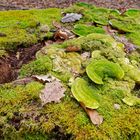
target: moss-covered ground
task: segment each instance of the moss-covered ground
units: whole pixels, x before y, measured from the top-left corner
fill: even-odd
[[[67,88],[65,96],[60,103],[49,103],[42,107],[40,98],[39,97],[40,92],[44,87],[44,85],[38,82],[32,82],[25,85],[15,85],[11,83],[5,84],[0,86],[0,139],[9,140],[29,140],[64,139],[89,140],[140,140],[140,105],[139,103],[134,106],[130,106],[124,103],[122,99],[127,96],[140,96],[140,58],[139,47],[131,53],[125,53],[123,44],[115,40],[109,35],[104,32],[103,26],[111,24],[113,27],[125,32],[126,37],[131,39],[131,40],[135,45],[140,46],[139,34],[140,28],[140,10],[129,10],[121,16],[118,11],[102,8],[98,8],[88,4],[80,3],[69,8],[61,10],[64,12],[77,12],[83,14],[83,18],[79,21],[73,24],[69,24],[73,30],[74,25],[77,24],[79,29],[84,24],[88,25],[92,22],[97,23],[94,30],[84,32],[86,26],[77,32],[77,29],[72,31],[76,33],[81,37],[66,41],[61,44],[56,44],[44,47],[36,55],[36,59],[28,64],[22,66],[19,73],[19,78],[31,76],[36,74],[40,75],[42,74],[47,75],[48,73],[58,78]],[[23,46],[36,43],[40,38],[42,36],[39,30],[40,25],[47,25],[52,29],[52,20],[60,21],[61,16],[60,9],[48,9],[46,10],[14,11],[0,12],[0,32],[6,34],[6,37],[0,37],[0,47],[3,51],[11,49],[15,49],[19,45],[23,44]],[[92,124],[86,113],[72,95],[71,90],[71,83],[74,81],[75,73],[80,77],[85,79],[98,89],[99,89],[101,98],[100,105],[97,111],[103,116],[104,120],[102,124],[98,126]],[[97,61],[103,59],[105,59],[119,64],[124,72],[124,76],[121,80],[105,76],[103,85],[98,85],[90,81],[87,77],[85,70],[86,66],[92,61]],[[75,46],[80,48],[81,52],[66,52],[65,49],[70,46]],[[84,52],[89,53],[91,57],[87,58],[83,57]],[[115,103],[120,105],[120,109],[113,108]],[[64,26],[69,26],[66,23]]]
[[[28,46],[36,43],[40,40],[42,40],[44,35],[49,34],[49,31],[52,26],[52,21],[59,21],[61,16],[60,13],[60,9],[52,8],[53,9],[39,10],[19,11],[8,11],[0,12],[0,33],[4,34],[6,36],[0,37],[0,50],[12,50],[17,48],[18,46],[23,45],[24,47],[28,47]],[[48,26],[48,33],[42,33],[41,31],[41,27],[45,25]]]

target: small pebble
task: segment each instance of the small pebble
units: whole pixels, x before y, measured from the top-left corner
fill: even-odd
[[[117,110],[121,109],[120,108],[120,105],[118,104],[114,104],[114,108]]]

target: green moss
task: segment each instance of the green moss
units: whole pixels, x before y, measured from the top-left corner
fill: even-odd
[[[55,133],[52,132],[56,125],[60,128],[64,135],[69,135],[76,139],[84,138],[85,139],[117,139],[121,140],[122,139],[126,139],[130,138],[132,139],[136,137],[139,138],[139,131],[140,126],[139,121],[140,121],[139,117],[140,109],[133,107],[129,107],[122,103],[121,99],[124,95],[120,92],[111,92],[107,94],[102,94],[104,102],[101,102],[101,106],[97,111],[104,116],[104,123],[97,127],[92,124],[91,123],[83,109],[80,107],[78,102],[71,98],[69,94],[69,90],[68,90],[64,99],[59,104],[51,103],[41,108],[39,106],[40,102],[39,95],[40,91],[43,87],[41,84],[34,82],[24,86],[18,86],[6,85],[2,86],[0,92],[1,98],[0,102],[1,106],[0,117],[0,124],[1,128],[0,129],[3,133],[0,134],[8,139],[17,138],[34,138],[35,132],[39,139],[42,139]],[[113,104],[118,102],[119,99],[121,108],[120,110],[115,110]],[[21,120],[16,123],[18,127],[13,123],[17,120]],[[56,138],[60,134],[56,131]],[[9,92],[10,97],[5,98]],[[116,98],[117,94],[121,94],[119,98],[117,96]]]
[[[139,24],[138,24],[134,22],[133,23],[133,19],[128,20],[128,19],[125,20],[124,18],[123,20],[121,19],[122,20],[113,19],[109,21],[111,22],[110,23],[113,27],[125,32],[131,32],[129,33],[133,32],[132,33],[136,32],[140,30],[140,28]]]
[[[25,65],[20,69],[20,77],[29,76],[33,74],[45,74],[50,73],[61,80],[66,85],[70,85],[69,80],[73,81],[75,76],[75,72],[81,77],[90,82],[90,84],[99,90],[101,98],[100,107],[96,110],[103,116],[104,120],[102,124],[98,126],[93,125],[85,112],[77,101],[73,97],[69,88],[68,87],[64,97],[60,103],[50,103],[42,107],[40,98],[39,97],[40,92],[44,86],[37,82],[32,82],[26,85],[17,85],[7,84],[0,86],[0,139],[14,140],[15,139],[57,139],[62,135],[66,137],[62,139],[77,139],[75,140],[84,139],[93,139],[97,140],[101,139],[106,140],[110,139],[115,140],[127,140],[140,139],[139,131],[140,127],[140,116],[139,118],[140,111],[139,106],[130,107],[121,100],[129,95],[139,96],[139,90],[134,89],[136,82],[139,82],[139,53],[137,50],[128,55],[127,56],[123,50],[123,44],[116,42],[111,36],[104,34],[94,33],[89,35],[66,41],[64,43],[57,45],[57,44],[42,48],[41,51],[36,54],[36,60]],[[12,49],[21,44],[27,47],[30,43],[34,43],[43,37],[39,30],[39,23],[43,25],[47,24],[51,29],[53,20],[60,21],[60,9],[48,9],[44,10],[12,11],[0,12],[0,32],[5,33],[7,37],[0,37],[1,49]],[[81,3],[67,9],[66,12],[77,12],[83,14],[83,18],[77,23],[84,24],[88,22],[95,22],[102,25],[107,25],[110,19],[120,22],[116,27],[127,32],[134,32],[133,30],[139,29],[139,10],[134,10],[128,11],[123,15],[119,15],[118,11],[101,8],[97,8],[87,4]],[[115,63],[119,63],[125,72],[125,76],[120,80],[113,79],[105,76],[105,81],[103,85],[97,85],[88,79],[85,73],[85,67],[92,61],[96,61],[102,59],[106,59]],[[77,53],[73,52],[69,53],[64,50],[70,46],[75,46],[80,48],[82,51]],[[87,51],[92,54],[92,58],[87,60],[83,59],[81,55],[83,51]],[[127,33],[128,37],[136,39],[135,44],[139,45],[137,33]],[[115,109],[113,104],[119,104],[121,109]],[[47,36],[51,36],[49,31]],[[132,26],[128,27],[131,22]],[[120,25],[122,21],[124,24]],[[127,62],[128,59],[131,62]]]
[[[21,77],[24,76],[30,76],[36,74],[47,74],[47,72],[52,70],[52,68],[53,68],[51,59],[47,56],[42,56],[44,57],[41,57],[34,61],[29,63],[30,64],[24,65],[23,65],[20,71],[20,75]]]
[[[131,33],[130,33],[126,35],[130,40],[132,42],[138,46],[138,49],[140,49],[140,38],[138,30],[137,32]]]
[[[35,133],[33,134],[27,133],[29,134],[25,134],[22,138],[25,140],[49,140],[49,136],[47,135],[39,134]],[[19,138],[21,138],[20,136]]]
[[[74,30],[73,31],[76,35],[81,36],[85,36],[92,33],[103,33],[104,35],[105,31],[101,28],[99,27],[89,26],[82,24],[77,24],[74,26]]]
[[[4,33],[8,36],[4,37],[0,37],[0,49],[7,50],[12,50],[17,48],[17,46],[24,45],[26,47],[30,45],[30,44],[34,44],[37,43],[37,39],[35,35],[36,34],[31,34],[27,33],[27,31],[23,29],[19,29],[15,27],[16,28],[11,28],[7,27],[9,28],[3,29],[0,31]]]
[[[42,25],[46,24],[50,27],[52,27],[52,21],[55,20],[57,21],[60,20],[61,15],[60,14],[60,9],[54,8],[49,8],[51,9],[41,10],[36,10],[18,11],[19,10],[13,11],[5,11],[0,12],[0,32],[6,34],[6,36],[4,37],[0,37],[0,49],[12,50],[17,48],[17,46],[22,45],[25,47],[26,47],[32,44],[37,43],[37,41],[42,39],[42,34],[39,29],[39,26]]]

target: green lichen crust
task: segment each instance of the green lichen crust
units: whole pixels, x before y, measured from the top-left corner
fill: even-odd
[[[114,78],[114,77],[118,79],[122,79],[124,75],[124,71],[122,69],[118,64],[111,62],[107,60],[99,60],[96,62],[92,61],[88,66],[87,65],[86,72],[90,79],[94,82],[98,84],[103,84],[103,79],[106,75],[107,76]]]
[[[74,97],[80,102],[84,104],[87,108],[96,109],[99,107],[99,94],[98,96],[99,91],[93,86],[90,86],[88,82],[81,78],[77,78],[72,85],[72,86],[71,90]]]

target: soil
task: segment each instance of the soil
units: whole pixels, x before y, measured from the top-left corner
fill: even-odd
[[[35,56],[36,52],[40,50],[42,47],[55,43],[61,43],[65,40],[53,40],[55,39],[50,40],[46,40],[44,39],[43,41],[39,42],[36,44],[32,45],[27,48],[22,47],[24,46],[19,46],[19,48],[18,49],[13,51],[14,52],[8,52],[8,57],[6,56],[0,57],[0,84],[7,83],[11,82],[15,80],[15,83],[19,83],[23,84],[29,81],[29,82],[33,79],[28,78],[22,79],[18,81],[19,80],[16,80],[18,77],[18,72],[20,68],[21,68],[23,64],[26,64],[33,60],[35,60]]]
[[[140,1],[138,0],[1,0],[0,3],[0,10],[7,10],[22,9],[26,9],[39,8],[39,9],[51,7],[58,7],[62,8],[67,7],[74,3],[79,2],[85,2],[93,4],[97,6],[105,7],[110,8],[121,9],[122,7],[125,8],[135,8],[140,9]]]
[[[20,45],[20,49],[19,47],[15,52],[9,52],[9,56],[7,57],[1,57],[0,60],[0,84],[5,83],[11,82],[12,81],[16,79],[17,79],[18,75],[18,71],[21,67],[22,65],[27,63],[32,60],[35,59],[35,55],[37,51],[41,49],[44,45],[44,42],[40,42],[42,43],[39,43],[35,45],[33,45],[28,48],[22,48]]]

